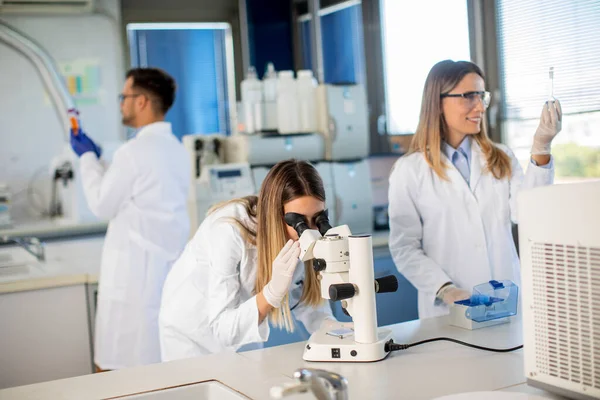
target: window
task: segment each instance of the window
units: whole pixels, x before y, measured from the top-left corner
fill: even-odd
[[[557,182],[600,178],[600,2],[593,0],[568,1],[560,0],[548,0],[541,2],[533,0],[498,0],[497,29],[503,104],[503,137],[524,166],[529,162],[529,153],[533,136],[538,125],[542,106],[552,91],[549,76],[550,66],[554,69],[553,96],[561,101],[563,113],[562,130],[553,142],[552,149],[555,165]]]
[[[167,121],[171,122],[175,135],[179,137],[187,134],[208,133],[231,134],[231,110],[235,110],[235,88],[233,66],[233,49],[230,25],[225,23],[175,23],[145,24],[128,24],[127,29],[130,47],[131,63],[132,67],[157,67],[163,69],[175,78],[177,84],[176,101],[166,117]]]
[[[418,123],[423,87],[427,74],[434,64],[444,59],[463,60],[470,60],[469,26],[466,0],[431,0],[413,1],[383,0],[382,12],[385,80],[387,103],[387,129],[389,134],[414,134]]]
[[[329,7],[320,10],[324,76],[325,83],[334,84],[347,84],[364,83],[365,79],[363,28],[361,6],[360,1],[348,1]],[[312,69],[310,30],[311,15],[303,15],[299,19],[302,48],[303,69]]]

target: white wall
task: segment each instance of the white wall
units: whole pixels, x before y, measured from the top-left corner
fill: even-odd
[[[59,153],[65,144],[65,136],[53,107],[50,103],[41,80],[30,62],[12,48],[0,41],[0,182],[8,183],[14,196],[11,213],[15,222],[24,222],[39,218],[37,213],[31,208],[26,189],[33,178],[35,191],[34,201],[47,208],[50,198],[50,179],[49,164],[52,157]],[[116,141],[124,137],[120,120],[119,105],[117,97],[121,90],[125,74],[119,0],[97,0],[97,7],[102,13],[70,15],[43,15],[35,16],[0,14],[0,19],[37,41],[52,57],[57,63],[72,62],[78,59],[91,59],[99,61],[100,77],[100,90],[98,94],[98,104],[80,106],[83,129],[96,141],[102,144]]]

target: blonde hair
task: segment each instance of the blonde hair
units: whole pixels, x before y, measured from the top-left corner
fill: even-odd
[[[410,146],[408,154],[419,152],[423,154],[427,163],[441,179],[448,180],[446,170],[449,166],[443,160],[441,153],[442,140],[447,135],[447,126],[443,115],[441,94],[448,93],[469,73],[475,73],[485,80],[482,70],[475,64],[467,61],[460,61],[444,60],[434,65],[430,71],[425,82],[418,126]],[[508,155],[494,144],[490,139],[487,133],[486,125],[482,124],[480,132],[472,136],[479,145],[486,159],[486,171],[491,172],[496,179],[501,179],[511,176],[511,161]]]
[[[291,159],[281,162],[272,167],[263,182],[258,196],[249,196],[218,204],[209,210],[208,214],[228,204],[235,203],[243,205],[250,218],[256,221],[256,232],[251,229],[239,220],[233,218],[229,219],[240,231],[245,241],[257,246],[257,270],[255,288],[255,293],[260,293],[272,277],[272,263],[287,241],[284,217],[284,204],[302,196],[311,196],[325,203],[325,193],[323,183],[316,169],[308,162]],[[305,262],[305,275],[302,295],[300,301],[310,306],[319,306],[322,302],[320,284],[311,262]],[[269,320],[279,328],[284,328],[289,332],[294,332],[294,325],[289,302],[289,296],[285,295],[280,308],[272,310],[269,314]]]

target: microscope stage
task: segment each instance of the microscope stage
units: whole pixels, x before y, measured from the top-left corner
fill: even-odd
[[[316,332],[312,334],[304,350],[303,359],[307,361],[326,362],[371,362],[383,359],[389,354],[385,350],[385,343],[392,339],[392,330],[385,328],[378,328],[377,333],[378,339],[375,343],[356,343],[352,329],[353,323],[337,323],[334,325],[330,324],[326,324]]]

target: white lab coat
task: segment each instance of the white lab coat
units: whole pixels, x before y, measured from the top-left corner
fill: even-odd
[[[80,158],[83,187],[91,211],[100,218],[110,219],[102,254],[95,331],[95,362],[101,369],[118,369],[160,362],[160,350],[158,332],[158,316],[162,287],[168,271],[183,249],[189,233],[189,219],[186,206],[191,170],[186,150],[172,133],[170,123],[159,122],[143,127],[135,137],[123,145],[115,152],[112,164],[106,169],[93,152],[86,153]]]
[[[459,287],[469,291],[475,286],[493,279],[500,280],[508,279],[520,285],[519,261],[511,231],[511,221],[517,222],[516,198],[519,191],[553,183],[554,167],[546,168],[529,165],[525,176],[512,151],[503,145],[497,145],[510,156],[512,163],[512,176],[501,180],[495,179],[491,173],[485,172],[486,160],[477,141],[472,141],[471,156],[470,187],[459,172],[442,152],[443,160],[450,166],[447,170],[449,181],[440,179],[426,162],[422,153],[415,153],[402,157],[396,162],[389,179],[390,252],[398,269],[418,290],[419,318],[425,318],[448,314],[448,308],[442,304],[435,305],[435,294],[444,283],[452,281]]]
[[[162,356],[163,361],[195,357],[219,352],[262,347],[262,343],[268,339],[270,330],[267,319],[259,324],[259,313],[254,292],[257,272],[257,250],[255,246],[244,241],[239,229],[226,219],[234,217],[253,229],[256,225],[250,218],[242,205],[233,203],[216,211],[205,219],[179,259],[175,263],[165,283],[159,320]],[[301,322],[309,332],[315,332],[326,317],[333,318],[328,302],[316,309],[301,303],[293,311],[294,317]],[[299,262],[293,278],[290,293],[292,307],[297,303],[302,292],[302,281],[304,274],[304,264]]]

